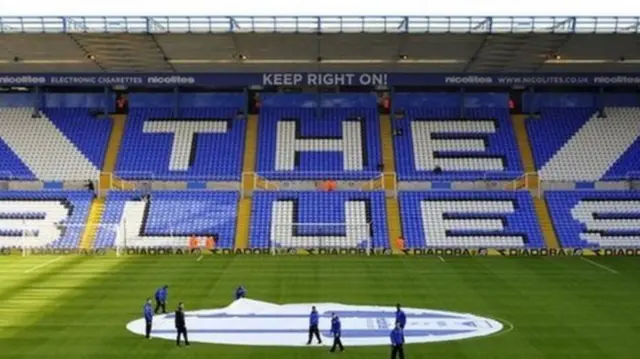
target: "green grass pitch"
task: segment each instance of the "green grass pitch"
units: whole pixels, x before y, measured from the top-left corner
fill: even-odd
[[[229,305],[235,286],[245,284],[250,298],[279,303],[334,301],[349,304],[394,305],[397,301],[406,306],[467,312],[513,323],[513,329],[488,337],[440,343],[408,345],[406,349],[407,358],[483,358],[535,359],[550,358],[639,358],[640,349],[640,262],[634,257],[600,258],[497,258],[493,257],[459,258],[418,257],[336,257],[206,256],[199,261],[194,257],[59,257],[43,256],[21,257],[0,257],[0,358],[22,359],[27,358],[85,359],[116,358],[149,359],[154,358],[250,358],[254,359],[351,358],[389,358],[388,347],[367,347],[349,348],[343,353],[330,354],[325,348],[299,348],[232,346],[195,343],[189,348],[176,348],[173,341],[158,339],[148,341],[125,330],[126,323],[141,316],[141,307],[146,297],[153,295],[155,288],[165,283],[170,285],[169,307],[173,308],[177,301],[184,301],[188,310],[214,308]]]

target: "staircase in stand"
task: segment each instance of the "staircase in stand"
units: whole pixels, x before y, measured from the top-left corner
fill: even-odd
[[[120,179],[116,178],[113,174],[115,170],[118,156],[121,145],[123,135],[124,135],[127,116],[122,114],[111,115],[111,120],[113,121],[113,125],[110,136],[100,179],[99,192],[101,196],[104,196],[108,190],[114,188],[122,190],[130,190],[135,189],[133,186]]]
[[[255,173],[257,145],[258,145],[258,115],[248,115],[247,121],[243,162],[243,176],[241,185],[243,195],[238,204],[238,213],[236,225],[235,249],[244,249],[248,247],[249,241],[249,235],[252,205],[252,193],[257,184],[260,180]]]
[[[88,249],[92,248],[101,222],[102,216],[104,212],[105,202],[105,198],[95,198],[91,203],[89,215],[85,224],[85,227],[83,231],[80,244],[80,248],[84,249]]]
[[[402,233],[402,229],[401,225],[399,203],[395,194],[396,180],[395,175],[390,175],[395,173],[395,163],[391,117],[388,115],[380,115],[379,119],[381,140],[382,154],[385,174],[383,174],[381,183],[386,192],[386,206],[388,233],[390,246],[394,251],[398,251],[396,240]]]
[[[528,115],[513,115],[511,118],[515,136],[524,170],[526,175],[520,178],[516,182],[516,189],[526,187],[531,190],[534,190],[538,188],[538,175],[536,171],[531,145],[529,140],[525,122]]]
[[[534,202],[534,206],[538,219],[541,230],[544,237],[547,248],[558,248],[560,247],[559,243],[553,223],[549,213],[548,207],[545,199],[534,196],[533,200]]]
[[[522,162],[524,167],[525,175],[516,181],[516,189],[528,188],[532,193],[533,200],[539,224],[547,246],[549,248],[559,248],[559,244],[555,230],[551,219],[546,201],[540,194],[533,195],[539,187],[539,178],[535,166],[531,146],[526,128],[526,119],[530,116],[526,115],[512,115],[512,122]]]

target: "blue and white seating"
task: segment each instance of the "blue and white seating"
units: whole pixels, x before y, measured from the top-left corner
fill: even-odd
[[[78,248],[81,240],[93,195],[86,191],[0,191],[0,247],[39,247],[73,249]]]
[[[412,181],[429,180],[472,180],[495,179],[514,179],[522,175],[523,169],[508,110],[504,108],[465,108],[465,119],[460,119],[460,108],[410,108],[405,110],[405,116],[401,119],[393,119],[393,125],[396,130],[401,130],[403,134],[394,137],[395,159],[399,179]],[[441,169],[442,173],[433,173],[437,167]]]
[[[142,179],[194,181],[231,180],[239,180],[241,176],[246,119],[236,119],[238,108],[198,108],[182,109],[182,119],[173,119],[173,110],[166,108],[135,108],[130,111],[116,167],[116,174],[123,179]]]
[[[97,180],[103,163],[112,121],[92,118],[87,109],[47,109],[38,116],[33,116],[33,109],[25,107],[0,108],[0,178],[19,180],[35,180],[52,181],[75,180],[83,181],[90,180]]]
[[[548,191],[545,195],[549,210],[560,244],[565,247],[576,248],[640,248],[640,192],[636,191]]]
[[[277,179],[362,179],[370,179],[380,175],[381,156],[380,133],[376,108],[356,108],[352,109],[336,108],[325,108],[321,111],[311,108],[264,108],[260,114],[257,171],[262,177]]]
[[[110,192],[107,196],[105,210],[94,246],[98,248],[108,248],[116,246],[139,247],[164,246],[187,246],[189,236],[206,237],[211,236],[217,239],[217,246],[221,248],[232,248],[234,243],[237,214],[238,192],[193,191],[153,191],[147,199],[141,197],[141,192]],[[123,240],[126,232],[127,243]]]
[[[593,182],[603,180],[624,180],[632,178],[640,178],[640,107],[609,107],[604,109],[606,116],[602,116],[593,108],[542,109],[540,119],[531,118],[527,120],[527,126],[536,166],[542,180],[560,181]]]
[[[384,197],[384,192],[332,192],[286,191],[273,192],[263,191],[254,193],[250,233],[250,247],[255,248],[283,247],[310,248],[324,247],[331,248],[389,248]]]
[[[399,197],[403,232],[406,248],[440,247],[446,248],[544,248],[544,241],[534,209],[532,200],[528,192],[454,191],[440,192],[436,191],[424,192],[407,192],[400,192]]]

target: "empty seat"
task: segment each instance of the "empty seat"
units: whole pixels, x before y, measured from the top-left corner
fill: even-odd
[[[266,108],[261,111],[259,126],[257,172],[264,177],[278,179],[369,179],[380,175],[381,156],[380,133],[378,116],[376,108],[353,109],[337,108],[326,108],[321,111],[311,108]]]
[[[485,191],[411,192],[406,191],[399,194],[403,233],[408,248],[438,247],[495,248],[541,248],[545,246],[533,205],[529,192]]]
[[[173,113],[171,109],[159,108],[134,108],[129,114],[116,168],[117,176],[126,179],[141,179],[197,181],[225,180],[223,181],[239,180],[241,175],[245,133],[247,120],[235,118],[238,108],[192,108],[182,109],[183,120],[172,119]]]
[[[361,247],[389,248],[384,198],[384,192],[330,192],[287,191],[271,192],[265,191],[254,193],[250,233],[250,246],[257,248],[282,247]]]
[[[23,180],[37,179],[47,181],[80,180],[97,180],[103,161],[111,126],[111,121],[92,119],[87,109],[47,109],[36,117],[33,116],[33,108],[0,108],[0,178]]]
[[[562,246],[573,248],[621,248],[640,247],[640,193],[636,191],[595,191],[547,191],[545,195],[551,217],[559,240]]]
[[[64,248],[69,249],[78,248],[88,215],[93,195],[86,191],[0,191],[0,219],[3,225],[3,231],[0,235],[0,247],[33,247]]]
[[[460,119],[460,108],[408,108],[402,120],[393,120],[393,125],[396,131],[401,131],[402,135],[394,136],[394,146],[397,172],[400,180],[472,180],[495,179],[513,179],[522,175],[523,168],[508,109],[504,108],[465,108],[465,119]],[[435,171],[437,166],[441,171]]]
[[[539,171],[541,179],[553,181],[576,181],[625,180],[631,178],[640,178],[640,107],[609,107],[604,109],[606,117],[601,117],[595,109],[542,109],[540,119],[531,118],[527,120],[527,128],[531,143],[536,167]]]
[[[217,245],[221,248],[232,248],[234,243],[237,212],[238,192],[194,191],[153,191],[148,202],[141,200],[141,192],[110,192],[107,197],[100,228],[94,244],[96,248],[108,248],[116,246],[186,246],[189,236],[194,235],[201,237],[213,236],[217,238]],[[125,207],[129,212],[125,216]],[[126,240],[122,239],[126,232]]]

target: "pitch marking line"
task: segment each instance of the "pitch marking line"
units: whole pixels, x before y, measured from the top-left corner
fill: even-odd
[[[610,272],[614,274],[619,274],[619,272],[607,266],[601,264],[589,259],[584,257],[580,257],[580,259],[592,265],[600,268]]]
[[[203,259],[203,255],[200,255],[197,259],[196,261],[198,262],[202,260]]]
[[[444,258],[442,256],[438,256],[439,260],[444,263],[446,262]]]
[[[55,258],[46,262],[40,264],[25,271],[24,274],[29,273],[38,269],[49,265],[63,258],[63,256],[59,256]]]

